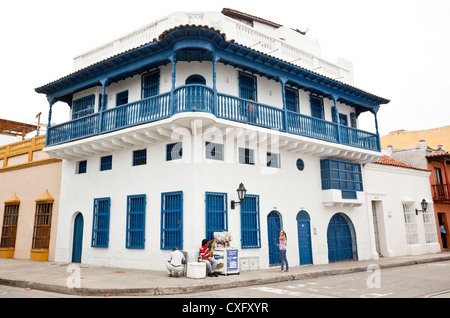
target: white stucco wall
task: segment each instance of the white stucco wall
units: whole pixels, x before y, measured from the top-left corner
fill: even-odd
[[[370,223],[373,248],[375,249],[373,218],[372,217],[372,201],[375,201],[376,206],[381,248],[381,254],[386,257],[391,257],[405,255],[413,255],[439,252],[440,250],[436,235],[435,242],[429,243],[426,242],[423,214],[414,215],[417,226],[418,244],[407,244],[405,221],[403,206],[403,202],[409,202],[413,203],[415,209],[421,209],[420,203],[424,198],[428,203],[428,211],[434,216],[431,192],[429,181],[430,172],[398,167],[381,165],[372,163],[365,166],[365,182],[367,198],[368,211]]]
[[[366,202],[360,199],[355,206],[324,206],[320,172],[320,156],[278,150],[276,142],[270,149],[265,142],[257,144],[267,130],[259,129],[257,139],[233,138],[217,133],[211,136],[207,134],[192,135],[189,128],[178,128],[173,140],[138,146],[87,157],[87,174],[76,174],[77,160],[64,160],[62,178],[60,215],[58,225],[58,235],[56,253],[56,262],[71,262],[73,238],[73,224],[76,213],[81,212],[84,218],[84,232],[82,262],[87,264],[163,270],[169,251],[160,251],[161,203],[161,193],[183,190],[183,249],[188,252],[190,258],[195,258],[201,241],[205,236],[205,192],[219,192],[228,194],[228,230],[233,235],[233,247],[241,247],[240,207],[230,210],[230,200],[237,200],[236,189],[242,181],[250,194],[260,195],[260,222],[261,248],[240,249],[240,257],[258,257],[261,268],[269,268],[267,221],[267,216],[273,209],[281,213],[283,226],[288,235],[288,259],[291,267],[299,264],[298,239],[296,217],[299,211],[306,210],[311,218],[311,239],[314,265],[328,263],[327,229],[330,219],[338,212],[346,214],[351,220],[356,231],[358,260],[366,260],[372,257]],[[146,214],[146,233],[145,250],[126,249],[126,225],[127,195],[145,194],[147,199]],[[111,197],[109,248],[91,248],[94,198]],[[224,161],[205,159],[205,141],[220,142],[224,144]],[[183,159],[167,162],[165,156],[167,143],[183,140]],[[255,165],[246,165],[238,163],[238,148],[244,146],[255,150]],[[147,165],[132,167],[132,151],[147,148]],[[266,151],[280,153],[280,168],[266,168]],[[99,172],[100,156],[113,155],[112,170]],[[301,172],[295,167],[298,157],[304,161],[305,169]],[[200,132],[205,130],[201,120],[196,124]],[[236,124],[244,129],[249,128],[243,124]],[[178,139],[180,133],[188,137]],[[185,114],[179,114],[178,119]],[[272,137],[268,135],[269,143]]]

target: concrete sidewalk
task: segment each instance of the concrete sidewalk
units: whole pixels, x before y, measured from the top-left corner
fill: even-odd
[[[369,265],[376,264],[382,269],[387,268],[450,260],[450,252],[412,256],[406,256],[366,261],[348,261],[322,265],[312,265],[291,267],[289,273],[280,273],[280,267],[254,271],[245,271],[237,275],[233,275],[214,277],[207,277],[203,279],[191,279],[186,277],[170,278],[165,271],[157,271],[117,268],[72,264],[65,264],[49,262],[40,263],[27,260],[9,259],[0,259],[0,284],[17,287],[34,289],[72,295],[97,296],[166,295],[172,295],[255,285],[320,277],[330,275],[336,275],[366,271]],[[77,281],[72,278],[79,278],[80,288],[72,287]]]

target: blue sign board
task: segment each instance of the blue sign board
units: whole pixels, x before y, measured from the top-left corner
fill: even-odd
[[[236,250],[232,249],[234,250],[227,250],[227,271],[231,271],[238,270],[238,252],[237,248]]]

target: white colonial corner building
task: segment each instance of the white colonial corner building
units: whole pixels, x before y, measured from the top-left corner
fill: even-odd
[[[48,127],[45,151],[52,157],[63,159],[55,261],[61,262],[80,262],[87,264],[162,270],[174,245],[187,252],[190,260],[196,258],[202,239],[211,238],[214,232],[229,231],[242,262],[263,268],[279,263],[277,244],[279,230],[284,229],[288,238],[288,259],[291,266],[302,264],[321,264],[343,260],[368,260],[375,256],[370,203],[366,197],[364,164],[379,161],[381,155],[376,111],[388,100],[354,87],[352,63],[342,59],[334,63],[323,59],[319,44],[303,32],[231,9],[220,12],[175,13],[75,58],[73,73],[35,90],[47,96],[51,110],[56,102],[65,102],[72,108],[68,122]],[[374,127],[359,127],[358,118],[363,111],[373,113],[376,133],[367,132]],[[246,198],[232,209],[231,200],[239,201],[236,190],[242,182],[247,190]]]

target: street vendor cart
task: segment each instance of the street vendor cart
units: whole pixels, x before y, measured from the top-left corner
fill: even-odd
[[[214,241],[213,256],[218,264],[215,271],[216,272],[223,275],[239,274],[239,252],[237,248],[230,247],[230,243],[232,239],[230,234],[227,232],[214,232]]]

